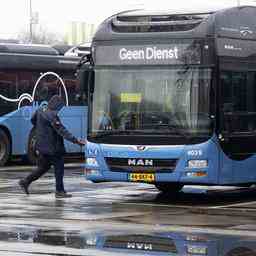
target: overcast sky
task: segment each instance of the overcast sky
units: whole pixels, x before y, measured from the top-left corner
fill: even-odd
[[[90,1],[82,0],[32,0],[32,10],[39,13],[39,22],[50,30],[53,31],[64,32],[66,25],[69,21],[84,21],[90,23],[99,24],[102,20],[115,13],[124,10],[138,8],[160,10],[190,10],[190,7],[197,11],[200,10],[209,10],[222,8],[237,5],[239,0],[168,0],[94,0]],[[29,29],[29,0],[1,0],[1,12],[0,19],[1,23],[0,30],[0,38],[7,38],[14,37],[22,30]],[[256,1],[250,0],[240,0],[242,5],[256,5]]]

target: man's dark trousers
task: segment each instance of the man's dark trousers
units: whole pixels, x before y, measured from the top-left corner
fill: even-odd
[[[43,175],[50,169],[51,165],[55,166],[54,167],[56,183],[56,192],[60,192],[64,191],[63,176],[64,178],[64,160],[62,155],[53,155],[55,156],[50,155],[46,155],[40,154],[38,161],[38,168],[29,175],[24,180],[28,185],[39,178]]]

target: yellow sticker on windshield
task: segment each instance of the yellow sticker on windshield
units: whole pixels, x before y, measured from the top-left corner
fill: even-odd
[[[142,98],[141,94],[139,93],[121,93],[121,102],[124,103],[140,103]]]

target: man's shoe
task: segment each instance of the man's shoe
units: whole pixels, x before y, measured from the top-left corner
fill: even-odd
[[[71,198],[72,196],[72,195],[67,193],[64,191],[59,191],[61,192],[56,192],[55,195],[56,198]]]
[[[29,195],[28,185],[24,180],[20,180],[19,183],[19,185],[22,190],[25,194]]]

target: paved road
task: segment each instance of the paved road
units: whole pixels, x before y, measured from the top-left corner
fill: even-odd
[[[171,196],[167,196],[160,193],[152,185],[125,183],[116,183],[94,184],[85,180],[81,170],[67,169],[65,179],[66,189],[74,195],[70,199],[54,199],[54,180],[52,172],[31,186],[31,195],[27,196],[22,193],[17,185],[18,180],[28,173],[23,171],[1,171],[0,176],[0,255],[158,255],[249,255],[256,255],[256,190],[227,188],[223,190],[218,188],[185,187],[182,193]]]

